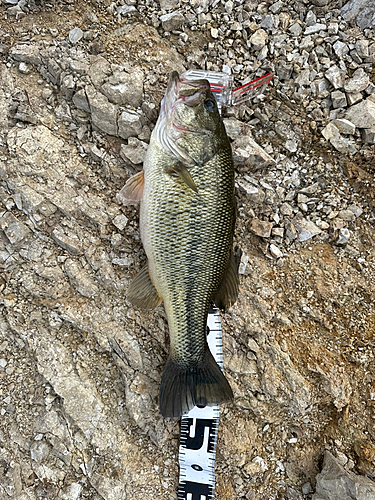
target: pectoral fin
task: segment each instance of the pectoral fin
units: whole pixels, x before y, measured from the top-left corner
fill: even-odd
[[[221,284],[213,298],[214,302],[218,308],[224,310],[230,307],[236,302],[239,290],[239,282],[238,269],[241,258],[242,253],[240,249],[236,249],[235,253],[231,252],[230,260],[226,274]]]
[[[129,178],[125,185],[120,191],[117,195],[117,200],[125,205],[135,204],[141,200],[143,196],[144,182],[144,174],[143,170]]]
[[[130,302],[134,305],[138,307],[145,308],[150,308],[152,309],[158,306],[162,301],[154,285],[152,284],[148,268],[148,263],[139,272],[134,279],[130,285],[127,293],[127,297]]]
[[[181,163],[172,166],[165,170],[171,175],[175,175],[179,176],[182,181],[190,188],[195,192],[199,192],[192,177],[187,167]]]

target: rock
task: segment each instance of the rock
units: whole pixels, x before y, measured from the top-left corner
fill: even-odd
[[[344,93],[338,90],[331,93],[332,104],[333,108],[339,108],[346,107],[347,103],[346,97]]]
[[[358,68],[353,74],[351,78],[345,82],[344,87],[345,92],[354,93],[360,92],[366,89],[370,82],[369,76],[365,72],[362,68]]]
[[[258,29],[258,30],[254,32],[252,36],[250,37],[250,41],[253,46],[254,51],[260,51],[266,44],[268,40],[268,36],[266,32],[262,29]]]
[[[232,143],[233,159],[235,165],[244,165],[248,167],[255,167],[266,166],[269,164],[274,163],[274,161],[270,155],[249,136],[245,135],[237,139]]]
[[[121,231],[125,228],[128,222],[128,218],[123,215],[124,214],[119,214],[112,221],[115,226]]]
[[[79,42],[83,37],[83,32],[80,28],[76,27],[69,32],[69,41],[73,44],[75,44]]]
[[[349,52],[349,48],[346,43],[342,42],[339,40],[337,40],[333,45],[333,47],[334,51],[339,59],[341,59],[345,57],[348,53]]]
[[[118,6],[116,10],[117,10],[117,14],[122,15],[126,15],[137,10],[135,6],[131,5],[120,5],[122,6]]]
[[[72,74],[69,74],[64,77],[63,78],[61,82],[61,91],[64,96],[68,99],[72,99],[73,93],[74,93],[75,85],[74,79]]]
[[[33,45],[25,44],[17,44],[10,49],[9,54],[12,57],[16,60],[19,61],[35,65],[40,65],[42,61],[41,58],[39,48]]]
[[[161,16],[160,19],[163,29],[168,32],[171,31],[179,30],[183,25],[185,21],[185,19],[182,13],[178,11],[175,11]]]
[[[339,30],[339,24],[336,22],[330,22],[328,25],[328,34],[331,35],[337,35],[337,34]]]
[[[316,478],[316,493],[312,496],[313,500],[370,500],[375,497],[375,483],[367,477],[358,475],[346,470],[330,452],[326,450],[324,456],[323,468]]]
[[[349,229],[345,228],[340,228],[338,231],[338,236],[335,242],[336,245],[342,246],[348,243],[348,242],[350,238],[350,233]]]
[[[353,221],[355,220],[355,216],[353,212],[350,210],[340,210],[338,214],[338,217],[343,220],[348,221]]]
[[[288,80],[290,79],[293,69],[292,65],[289,64],[284,61],[280,61],[278,65],[276,67],[276,72],[278,77],[281,81]]]
[[[283,255],[282,251],[274,244],[270,244],[269,250],[272,256],[276,258],[281,258]]]
[[[310,10],[309,10],[306,15],[305,21],[306,25],[307,26],[311,26],[316,24],[316,16],[314,12]]]
[[[139,107],[142,103],[143,91],[144,74],[140,69],[135,69],[130,72],[132,73],[124,72],[116,72],[102,85],[101,90],[102,92],[112,103],[127,106],[131,106],[135,108]]]
[[[141,141],[134,137],[129,137],[127,145],[121,145],[121,150],[120,154],[124,159],[129,161],[136,165],[143,163],[146,152],[148,146],[145,142]]]
[[[366,0],[351,0],[342,7],[341,12],[342,17],[346,20],[349,21],[356,19],[357,25],[362,29],[369,28],[375,25],[375,4]]]
[[[296,83],[300,86],[305,86],[310,85],[310,69],[305,69],[299,74],[295,80],[295,84]]]
[[[180,0],[159,0],[161,10],[170,10],[178,8],[180,5]]]
[[[360,58],[367,58],[369,55],[369,44],[368,40],[364,39],[358,39],[355,44],[355,48]]]
[[[95,56],[91,61],[91,63],[88,69],[88,74],[94,87],[99,90],[102,85],[106,79],[112,72],[110,63],[102,56]]]
[[[307,35],[317,33],[321,31],[325,31],[327,27],[326,28],[326,24],[318,23],[311,25],[306,27],[304,34]]]
[[[18,69],[20,73],[24,74],[28,74],[30,73],[30,69],[27,65],[26,63],[22,62],[19,65]]]
[[[244,252],[242,252],[241,259],[239,266],[238,273],[242,275],[248,274],[247,273],[247,268],[249,260],[249,256]]]
[[[273,4],[269,7],[269,10],[274,14],[278,14],[281,10],[284,4],[285,3],[281,0],[279,0]]]
[[[331,122],[338,129],[340,133],[348,135],[354,135],[355,131],[355,127],[356,128],[354,124],[348,120],[344,119],[336,119]]]
[[[272,29],[274,25],[274,20],[272,15],[266,15],[262,20],[261,25],[260,23],[261,28],[270,29]]]
[[[136,137],[141,133],[142,129],[142,125],[140,117],[136,112],[128,110],[129,111],[123,111],[119,117],[118,122],[118,135],[124,139],[129,139],[129,137]]]
[[[89,105],[93,124],[102,131],[110,135],[117,135],[118,131],[117,122],[118,106],[111,103],[109,101],[104,95],[100,93],[92,86],[87,86],[85,90]]]
[[[67,259],[64,264],[64,270],[68,277],[70,282],[78,292],[81,295],[88,298],[92,298],[94,296],[98,293],[99,289],[91,277],[81,266],[77,261],[71,259]]]
[[[27,226],[20,221],[10,212],[6,212],[1,215],[0,212],[0,227],[4,232],[9,241],[13,245],[18,245],[31,233]]]
[[[302,217],[295,217],[293,220],[293,224],[295,228],[298,235],[298,241],[303,242],[307,240],[320,233],[321,233],[321,229],[313,222],[309,220]]]
[[[78,236],[74,233],[68,229],[64,229],[58,226],[53,230],[51,235],[55,242],[63,248],[73,255],[77,255],[81,254],[83,250],[82,248],[82,244]]]
[[[271,230],[273,226],[273,223],[261,220],[257,218],[253,218],[251,222],[250,229],[258,236],[264,238],[269,238],[271,234]]]
[[[243,179],[237,179],[236,184],[237,187],[244,191],[247,195],[250,201],[256,204],[262,203],[265,199],[265,195],[264,191],[257,187],[253,184]],[[245,178],[246,180],[246,175]]]
[[[352,141],[342,137],[337,126],[331,121],[322,131],[322,135],[328,140],[329,140],[334,147],[339,151],[343,153],[355,151],[356,150],[355,145]]]
[[[79,91],[74,94],[73,99],[72,97],[73,102],[77,108],[82,110],[88,113],[92,112],[91,111],[88,99],[86,93],[84,89],[80,89]]]
[[[299,192],[304,194],[311,195],[315,194],[321,190],[320,186],[318,182],[316,182],[312,184],[299,189]]]
[[[347,101],[349,106],[351,106],[361,101],[362,101],[363,97],[361,93],[359,92],[355,92],[357,93],[347,93]]]
[[[368,98],[365,100],[349,108],[346,113],[345,118],[352,122],[356,127],[361,128],[368,129],[372,128],[375,123],[375,103]]]
[[[371,144],[375,144],[375,127],[371,128],[363,129],[361,131],[361,138],[363,143]]]
[[[325,72],[325,76],[334,87],[335,89],[339,89],[343,87],[345,78],[345,73],[339,68],[335,65],[333,66],[332,66]]]

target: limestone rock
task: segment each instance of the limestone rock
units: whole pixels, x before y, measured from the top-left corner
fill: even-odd
[[[134,137],[129,137],[127,145],[121,145],[121,156],[126,160],[128,160],[137,165],[143,163],[146,152],[148,145],[142,141],[141,141]]]
[[[123,111],[120,115],[118,119],[118,135],[124,139],[128,139],[130,137],[135,137],[139,135],[142,130],[142,126],[141,119],[138,113],[130,110],[126,110],[128,111]]]
[[[41,65],[41,57],[39,48],[33,45],[25,44],[18,44],[13,46],[9,52],[9,55],[13,57],[15,60],[20,61],[31,64],[37,65]]]
[[[162,23],[162,26],[165,31],[172,31],[180,29],[184,23],[185,19],[182,13],[178,11],[175,11],[161,16],[160,19]]]
[[[356,127],[353,123],[346,119],[336,119],[331,122],[338,129],[340,133],[348,135],[353,135],[355,132]]]
[[[69,32],[69,41],[73,44],[75,44],[79,42],[83,37],[83,32],[80,28],[76,27]]]
[[[366,129],[370,129],[375,123],[375,104],[371,99],[367,99],[349,108],[346,113],[345,118],[352,122],[356,127]]]
[[[252,218],[250,229],[258,236],[263,237],[261,238],[266,238],[270,237],[273,224],[267,221],[264,221],[256,218]]]
[[[102,85],[101,90],[102,92],[112,103],[126,106],[131,106],[137,108],[142,104],[144,73],[140,70],[134,69],[130,73],[122,71],[123,72],[116,72]]]
[[[360,92],[366,89],[370,83],[370,79],[363,69],[364,68],[360,68],[355,71],[350,79],[345,82],[344,86],[344,90],[349,93],[354,92]]]
[[[313,496],[313,500],[370,500],[375,497],[375,483],[368,478],[364,476],[357,475],[352,472],[345,470],[338,460],[329,451],[325,451],[323,467],[322,471],[316,476],[316,492]]]
[[[253,46],[254,50],[257,51],[261,50],[264,47],[268,40],[268,36],[266,32],[262,29],[259,29],[250,37],[250,41]]]
[[[333,65],[325,72],[325,76],[330,82],[334,87],[335,89],[339,89],[343,87],[345,78],[345,74],[338,66],[334,65]]]
[[[235,165],[243,165],[256,167],[265,166],[268,164],[275,162],[270,155],[250,137],[247,135],[239,137],[232,144],[233,158]]]
[[[0,218],[0,227],[4,232],[9,241],[13,245],[18,245],[29,235],[30,231],[27,226],[20,221],[10,212],[5,212]]]
[[[91,86],[86,86],[86,94],[90,109],[92,119],[92,123],[102,131],[110,135],[117,135],[118,131],[117,122],[118,106],[111,103],[109,101],[106,97]]]

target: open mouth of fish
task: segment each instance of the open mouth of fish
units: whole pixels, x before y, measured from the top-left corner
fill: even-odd
[[[204,133],[203,131],[195,129],[191,129],[185,126],[179,121],[177,116],[173,113],[176,103],[181,102],[186,105],[192,107],[198,105],[201,99],[201,93],[211,88],[208,81],[203,79],[192,81],[181,78],[175,70],[170,76],[164,100],[164,111],[167,118],[172,121],[174,128],[180,132],[187,132],[199,134]]]

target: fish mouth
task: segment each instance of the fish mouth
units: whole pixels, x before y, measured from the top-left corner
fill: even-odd
[[[180,139],[186,134],[204,135],[210,133],[205,130],[190,126],[184,123],[182,119],[179,115],[179,108],[178,104],[183,104],[191,107],[198,105],[201,100],[201,94],[211,88],[207,80],[197,80],[191,81],[180,77],[175,70],[170,76],[165,94],[161,104],[159,118],[153,132],[164,149],[179,161],[186,165],[192,166],[196,164],[195,160],[190,156],[184,147],[180,143]]]
[[[187,105],[192,106],[198,104],[200,97],[202,92],[210,89],[210,85],[208,81],[203,79],[194,81],[186,79],[180,77],[176,71],[171,73],[168,84],[166,93],[169,97],[168,101],[172,105],[172,99],[180,101]]]
[[[164,101],[164,112],[167,119],[177,131],[181,132],[202,133],[202,131],[188,128],[179,121],[174,111],[176,103],[182,103],[190,107],[196,106],[201,101],[201,93],[210,89],[210,83],[206,80],[188,80],[180,77],[178,73],[175,71],[171,73],[168,83]]]

